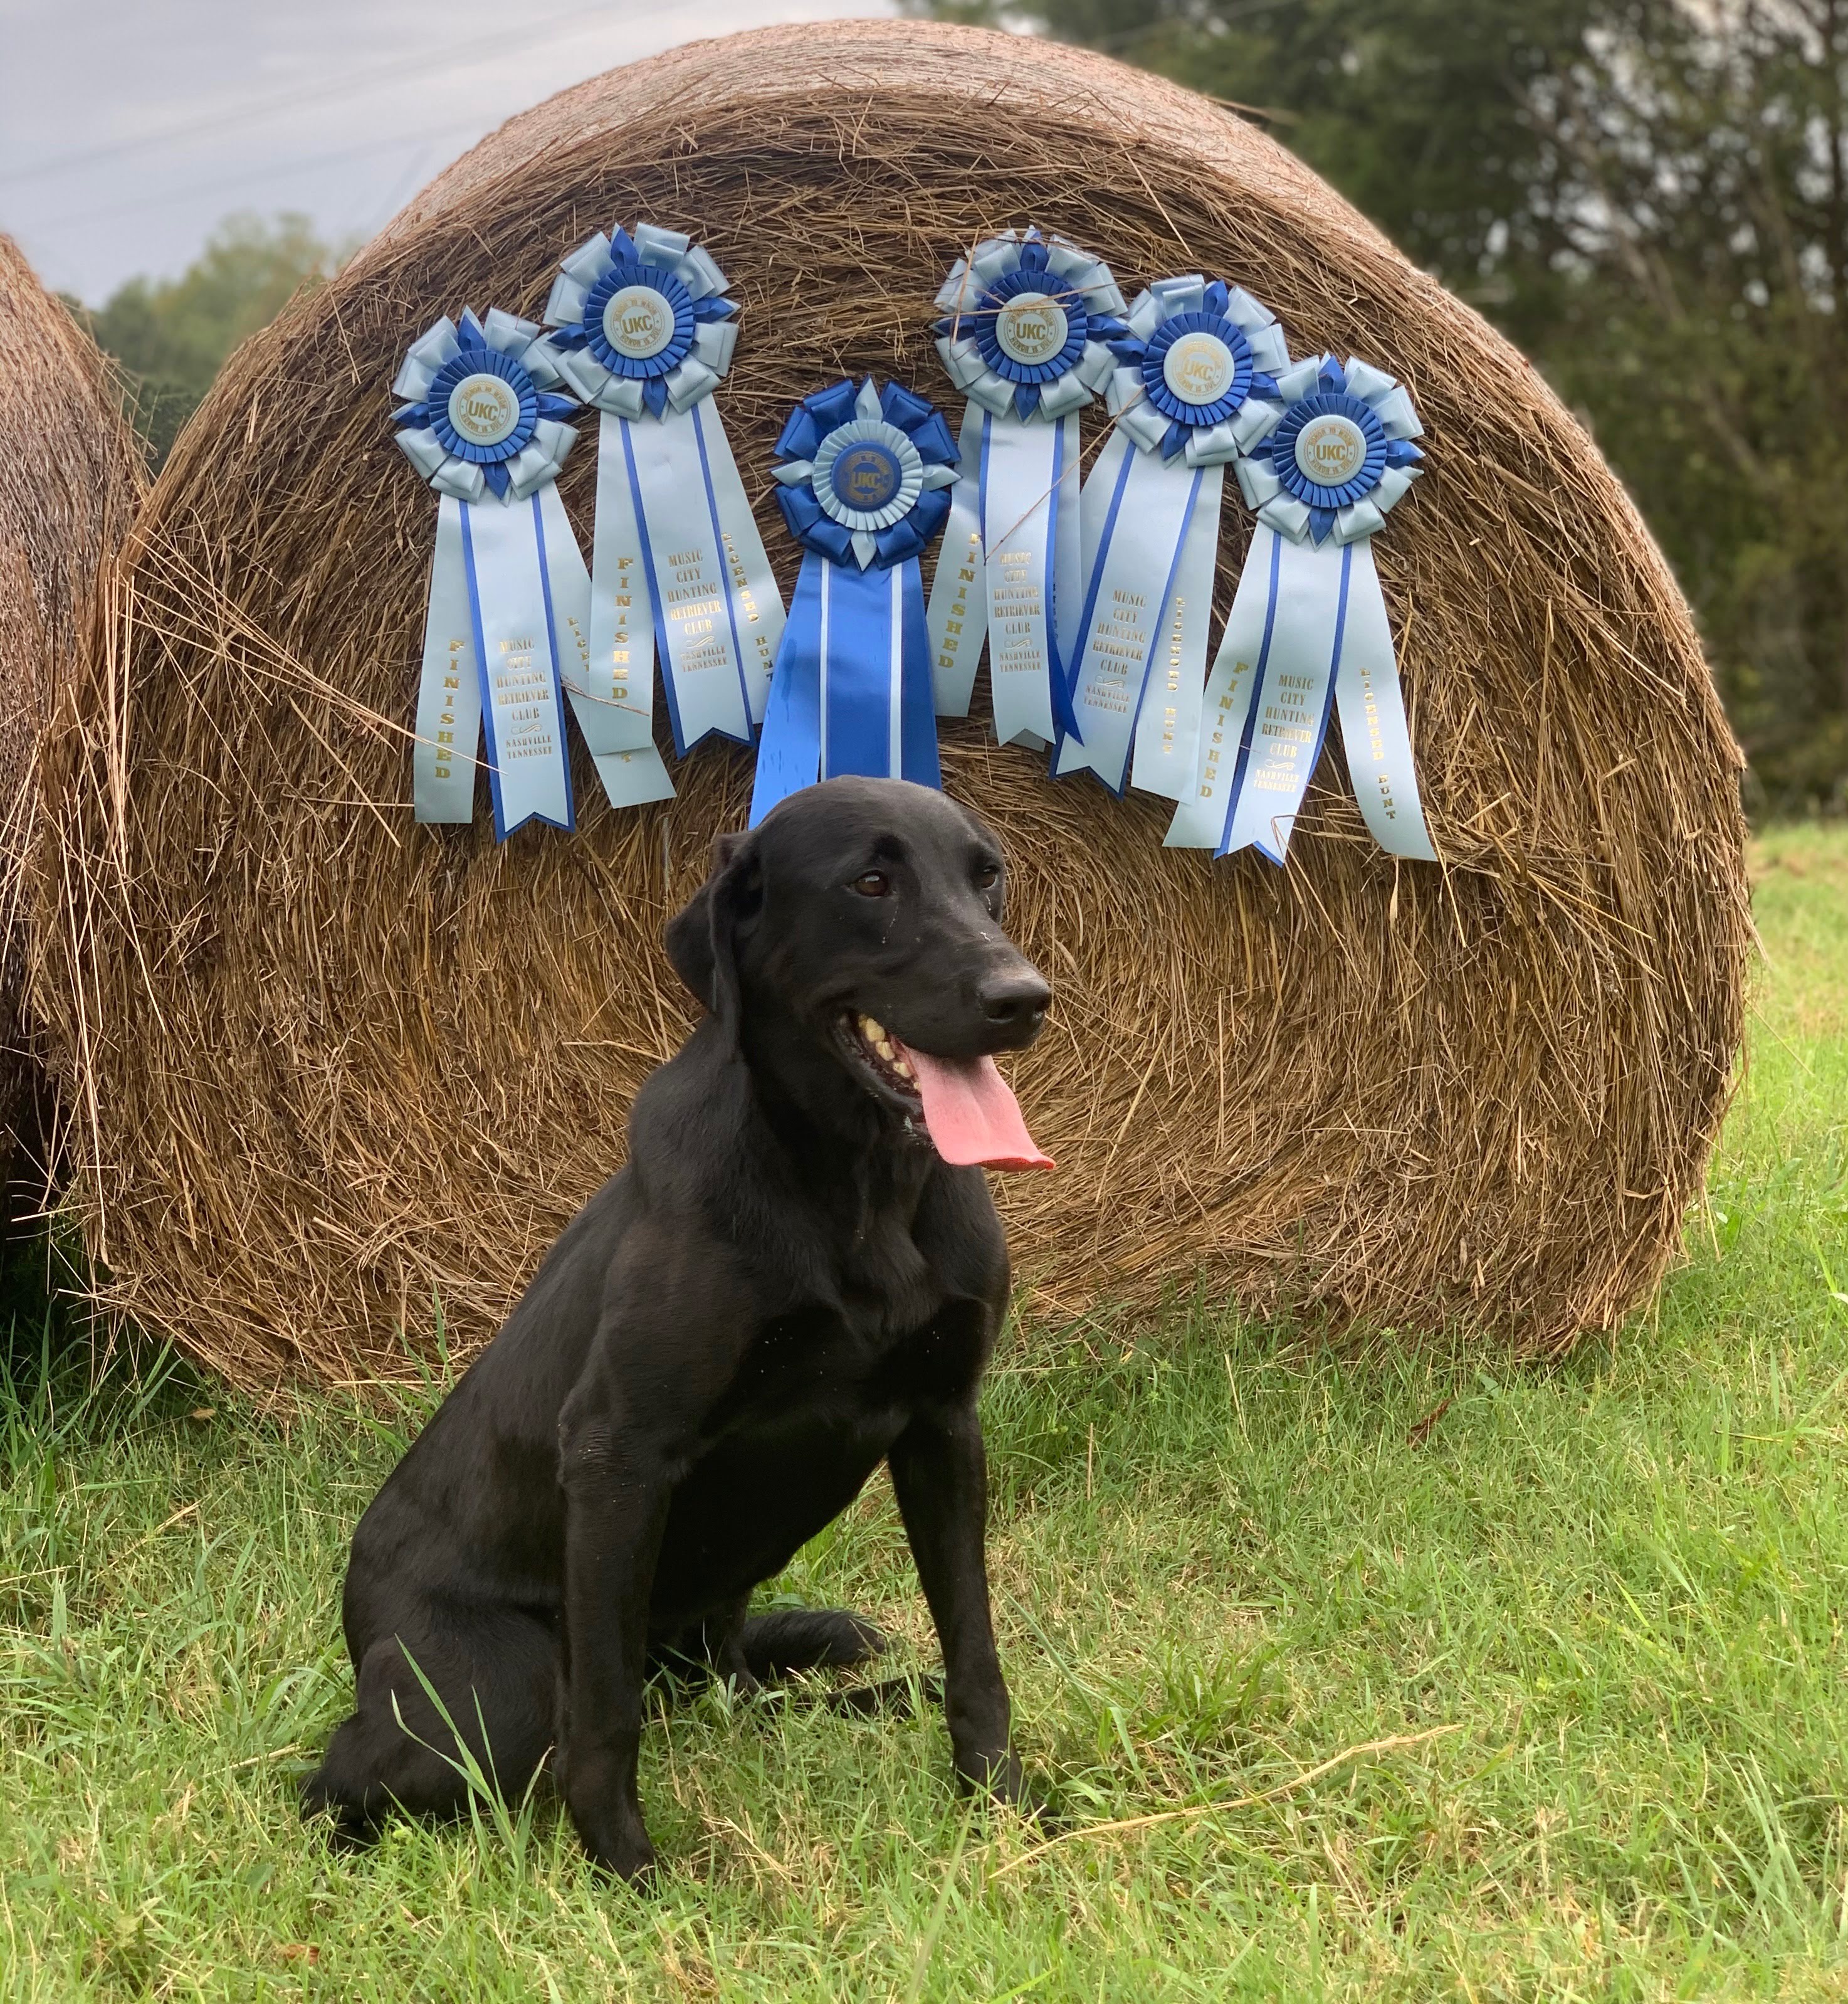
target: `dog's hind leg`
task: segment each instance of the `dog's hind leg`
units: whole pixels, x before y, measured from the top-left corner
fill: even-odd
[[[394,1634],[373,1643],[359,1669],[355,1712],[335,1731],[320,1767],[301,1787],[303,1812],[331,1811],[342,1837],[363,1840],[394,1810],[415,1816],[453,1819],[467,1809],[473,1773],[483,1776],[509,1803],[517,1803],[554,1741],[559,1649],[549,1627],[516,1611],[471,1612],[466,1623],[427,1624],[406,1638]]]
[[[745,1620],[737,1633],[735,1651],[752,1676],[764,1681],[789,1673],[821,1668],[847,1667],[883,1654],[887,1645],[881,1631],[863,1617],[844,1610],[782,1610]]]
[[[697,1683],[709,1677],[731,1685],[737,1694],[748,1696],[761,1688],[761,1681],[746,1660],[741,1645],[750,1596],[747,1592],[688,1627],[671,1644],[650,1653],[650,1667],[664,1669],[677,1679]]]

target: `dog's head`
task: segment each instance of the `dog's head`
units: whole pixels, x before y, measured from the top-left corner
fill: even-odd
[[[902,1126],[928,1136],[946,1160],[1002,1166],[1051,1166],[1031,1142],[992,1060],[995,1053],[1024,1047],[1039,1033],[1050,997],[1048,984],[1002,930],[1006,861],[992,831],[940,792],[902,781],[842,777],[791,795],[750,836],[719,837],[709,878],[667,928],[667,948],[677,972],[722,1025],[736,1033],[747,1015],[775,1017],[810,1041]]]

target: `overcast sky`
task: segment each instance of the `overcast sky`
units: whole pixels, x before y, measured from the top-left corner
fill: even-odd
[[[329,238],[369,236],[449,161],[509,116],[586,77],[688,40],[772,23],[894,11],[881,0],[0,0],[0,229],[17,240],[46,282],[96,304],[129,275],[175,274],[194,258],[214,223],[232,210],[305,212]]]

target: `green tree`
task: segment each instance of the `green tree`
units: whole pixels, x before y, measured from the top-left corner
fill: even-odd
[[[1848,452],[1848,0],[1027,0],[1007,17],[1114,53],[1264,114],[1276,131],[1426,267],[1487,313],[1530,352],[1587,422],[1642,506],[1694,603],[1720,687],[1752,762],[1752,787],[1761,806],[1843,805],[1848,790],[1848,483],[1832,476]],[[978,2],[942,10],[993,19]]]
[[[271,321],[299,289],[329,277],[338,261],[334,250],[317,236],[306,217],[288,213],[268,221],[248,214],[229,216],[213,231],[200,256],[177,279],[156,280],[138,276],[126,282],[88,317],[99,344],[120,363],[130,380],[135,415],[157,464],[163,460],[180,429],[206,392],[223,360],[244,338]]]
[[[1605,451],[1633,489],[1692,597],[1761,801],[1777,807],[1848,804],[1848,485],[1840,478],[1848,436],[1848,0],[1735,0],[1734,4],[1666,9],[1674,32],[1614,44],[1559,79],[1546,110],[1574,195],[1573,279],[1539,359],[1566,395],[1587,412]]]

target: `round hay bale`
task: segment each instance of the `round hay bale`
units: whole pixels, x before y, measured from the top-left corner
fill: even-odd
[[[1052,1025],[1016,1072],[1023,1105],[1062,1172],[1000,1182],[1017,1270],[1052,1311],[1182,1291],[1406,1328],[1459,1325],[1528,1351],[1557,1347],[1646,1297],[1675,1249],[1729,1093],[1749,930],[1734,747],[1682,599],[1617,482],[1531,366],[1279,147],[1200,97],[1083,51],[944,26],[865,23],[763,32],[695,46],[597,79],[513,121],[449,170],[338,275],[240,350],[179,444],[141,520],[114,653],[96,664],[68,741],[58,1028],[85,1118],[82,1215],[117,1303],[244,1384],[401,1375],[436,1331],[464,1354],[490,1334],[555,1231],[619,1160],[632,1091],[689,1022],[659,932],[702,876],[712,832],[744,823],[749,760],[709,744],[674,772],[680,797],[663,808],[612,814],[579,757],[579,834],[414,826],[408,749],[435,510],[388,437],[387,387],[404,345],[439,310],[498,304],[536,317],[558,261],[595,228],[641,215],[696,233],[721,261],[744,313],[724,415],[766,520],[770,446],[794,398],[843,373],[889,372],[956,409],[930,348],[931,296],[957,251],[996,228],[1036,221],[1097,250],[1128,285],[1189,269],[1246,282],[1282,317],[1295,350],[1359,351],[1407,380],[1429,429],[1430,474],[1379,541],[1440,867],[1395,864],[1370,844],[1332,751],[1281,872],[1261,859],[1164,853],[1164,804],[1063,783],[973,724],[944,727],[947,785],[996,824],[1013,860],[1013,925],[1056,984]],[[595,452],[579,448],[563,492],[587,545]],[[1222,618],[1250,527],[1230,504],[1218,584]],[[787,589],[798,553],[772,527]]]
[[[0,234],[0,1185],[15,1175],[44,1189],[43,1150],[40,1056],[24,1004],[28,940],[23,892],[38,797],[37,756],[41,736],[60,691],[68,685],[92,613],[92,594],[100,569],[118,544],[146,485],[142,456],[122,416],[119,390],[100,350],[65,308],[44,289],[17,245]],[[0,1213],[0,1231],[10,1221],[11,1202]]]

